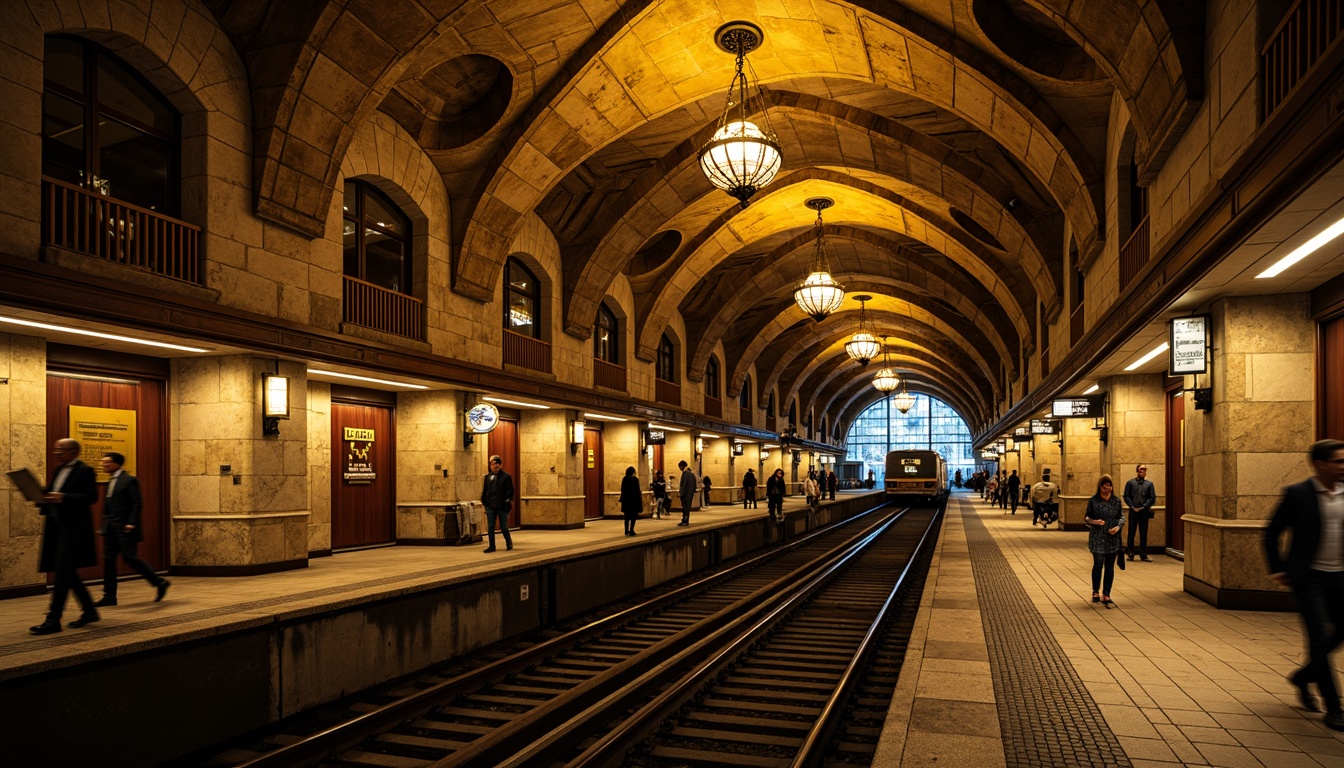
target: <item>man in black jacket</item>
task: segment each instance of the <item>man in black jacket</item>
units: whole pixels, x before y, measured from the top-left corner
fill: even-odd
[[[96,496],[96,480],[94,470],[78,459],[82,447],[76,440],[66,438],[56,441],[53,448],[55,473],[39,508],[45,519],[40,554],[39,571],[56,573],[48,615],[43,623],[29,629],[33,635],[45,635],[62,631],[61,618],[68,593],[73,592],[82,610],[81,616],[68,625],[75,629],[100,620],[92,597],[78,576],[78,568],[96,565],[91,508]]]
[[[1308,449],[1314,477],[1286,488],[1266,530],[1263,543],[1272,577],[1281,584],[1291,587],[1297,599],[1308,641],[1309,662],[1288,678],[1298,689],[1299,699],[1304,709],[1318,711],[1308,686],[1315,681],[1326,707],[1325,725],[1335,730],[1344,730],[1344,713],[1329,661],[1329,653],[1340,642],[1339,637],[1344,631],[1344,484],[1344,440],[1321,440]],[[1293,531],[1286,561],[1280,556],[1279,537],[1287,528]]]
[[[116,560],[119,553],[126,563],[150,583],[156,590],[155,602],[162,600],[171,583],[157,575],[148,564],[137,556],[137,546],[143,539],[141,528],[142,495],[136,478],[124,470],[125,456],[116,452],[109,452],[100,460],[103,471],[110,476],[105,493],[101,533],[104,538],[103,556],[104,574],[103,597],[94,604],[100,607],[117,605],[118,572]]]
[[[481,502],[485,506],[489,544],[484,553],[496,552],[495,539],[495,527],[497,519],[508,551],[513,547],[508,525],[508,518],[514,495],[514,485],[511,477],[502,467],[502,457],[493,454],[489,460],[489,472],[484,476]]]

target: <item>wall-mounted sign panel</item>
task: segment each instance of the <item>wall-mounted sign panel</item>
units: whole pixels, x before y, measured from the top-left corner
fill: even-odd
[[[1060,433],[1061,422],[1055,420],[1045,419],[1032,419],[1030,427],[1032,435],[1056,435]]]
[[[736,456],[740,456],[744,455],[744,443],[733,443],[732,455]]]
[[[1210,328],[1210,315],[1199,315],[1172,319],[1169,323],[1169,375],[1177,376],[1207,373],[1208,357],[1208,344]]]
[[[374,468],[373,455],[376,434],[374,429],[343,427],[343,434],[345,465],[343,471],[343,480],[349,484],[369,484],[378,478]]]
[[[1030,426],[1022,426],[1015,428],[1013,435],[1014,439],[1018,439],[1029,438],[1033,433]]]
[[[646,445],[665,445],[667,435],[666,430],[650,428],[645,431],[645,441]]]
[[[1105,416],[1104,405],[1105,395],[1096,395],[1087,397],[1083,396],[1052,400],[1051,415],[1056,418],[1100,418]]]

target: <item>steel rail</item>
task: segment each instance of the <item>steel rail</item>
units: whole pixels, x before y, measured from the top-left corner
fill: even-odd
[[[355,746],[371,734],[390,727],[424,712],[450,697],[473,690],[577,643],[602,634],[638,617],[740,576],[758,566],[811,543],[818,538],[861,520],[865,516],[886,506],[885,502],[850,518],[810,532],[777,548],[753,556],[724,570],[587,624],[394,701],[238,764],[236,768],[281,768],[308,764],[333,752]],[[877,523],[846,540],[840,547],[866,536]]]

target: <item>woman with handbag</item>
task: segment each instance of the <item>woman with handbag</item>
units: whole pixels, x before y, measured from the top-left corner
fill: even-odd
[[[1115,604],[1109,594],[1113,585],[1115,564],[1120,557],[1123,547],[1119,534],[1125,519],[1122,503],[1114,493],[1113,481],[1109,475],[1102,475],[1098,483],[1096,495],[1088,500],[1085,515],[1085,523],[1089,526],[1088,547],[1093,556],[1092,579],[1092,602],[1104,604],[1108,610]]]

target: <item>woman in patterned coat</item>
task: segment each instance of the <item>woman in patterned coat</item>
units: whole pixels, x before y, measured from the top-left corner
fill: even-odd
[[[1089,526],[1088,547],[1093,556],[1092,579],[1092,601],[1103,603],[1109,609],[1114,605],[1109,593],[1113,584],[1115,563],[1123,548],[1119,533],[1125,521],[1122,503],[1114,493],[1113,482],[1109,475],[1102,475],[1098,483],[1096,495],[1089,499],[1085,514],[1085,523]]]

